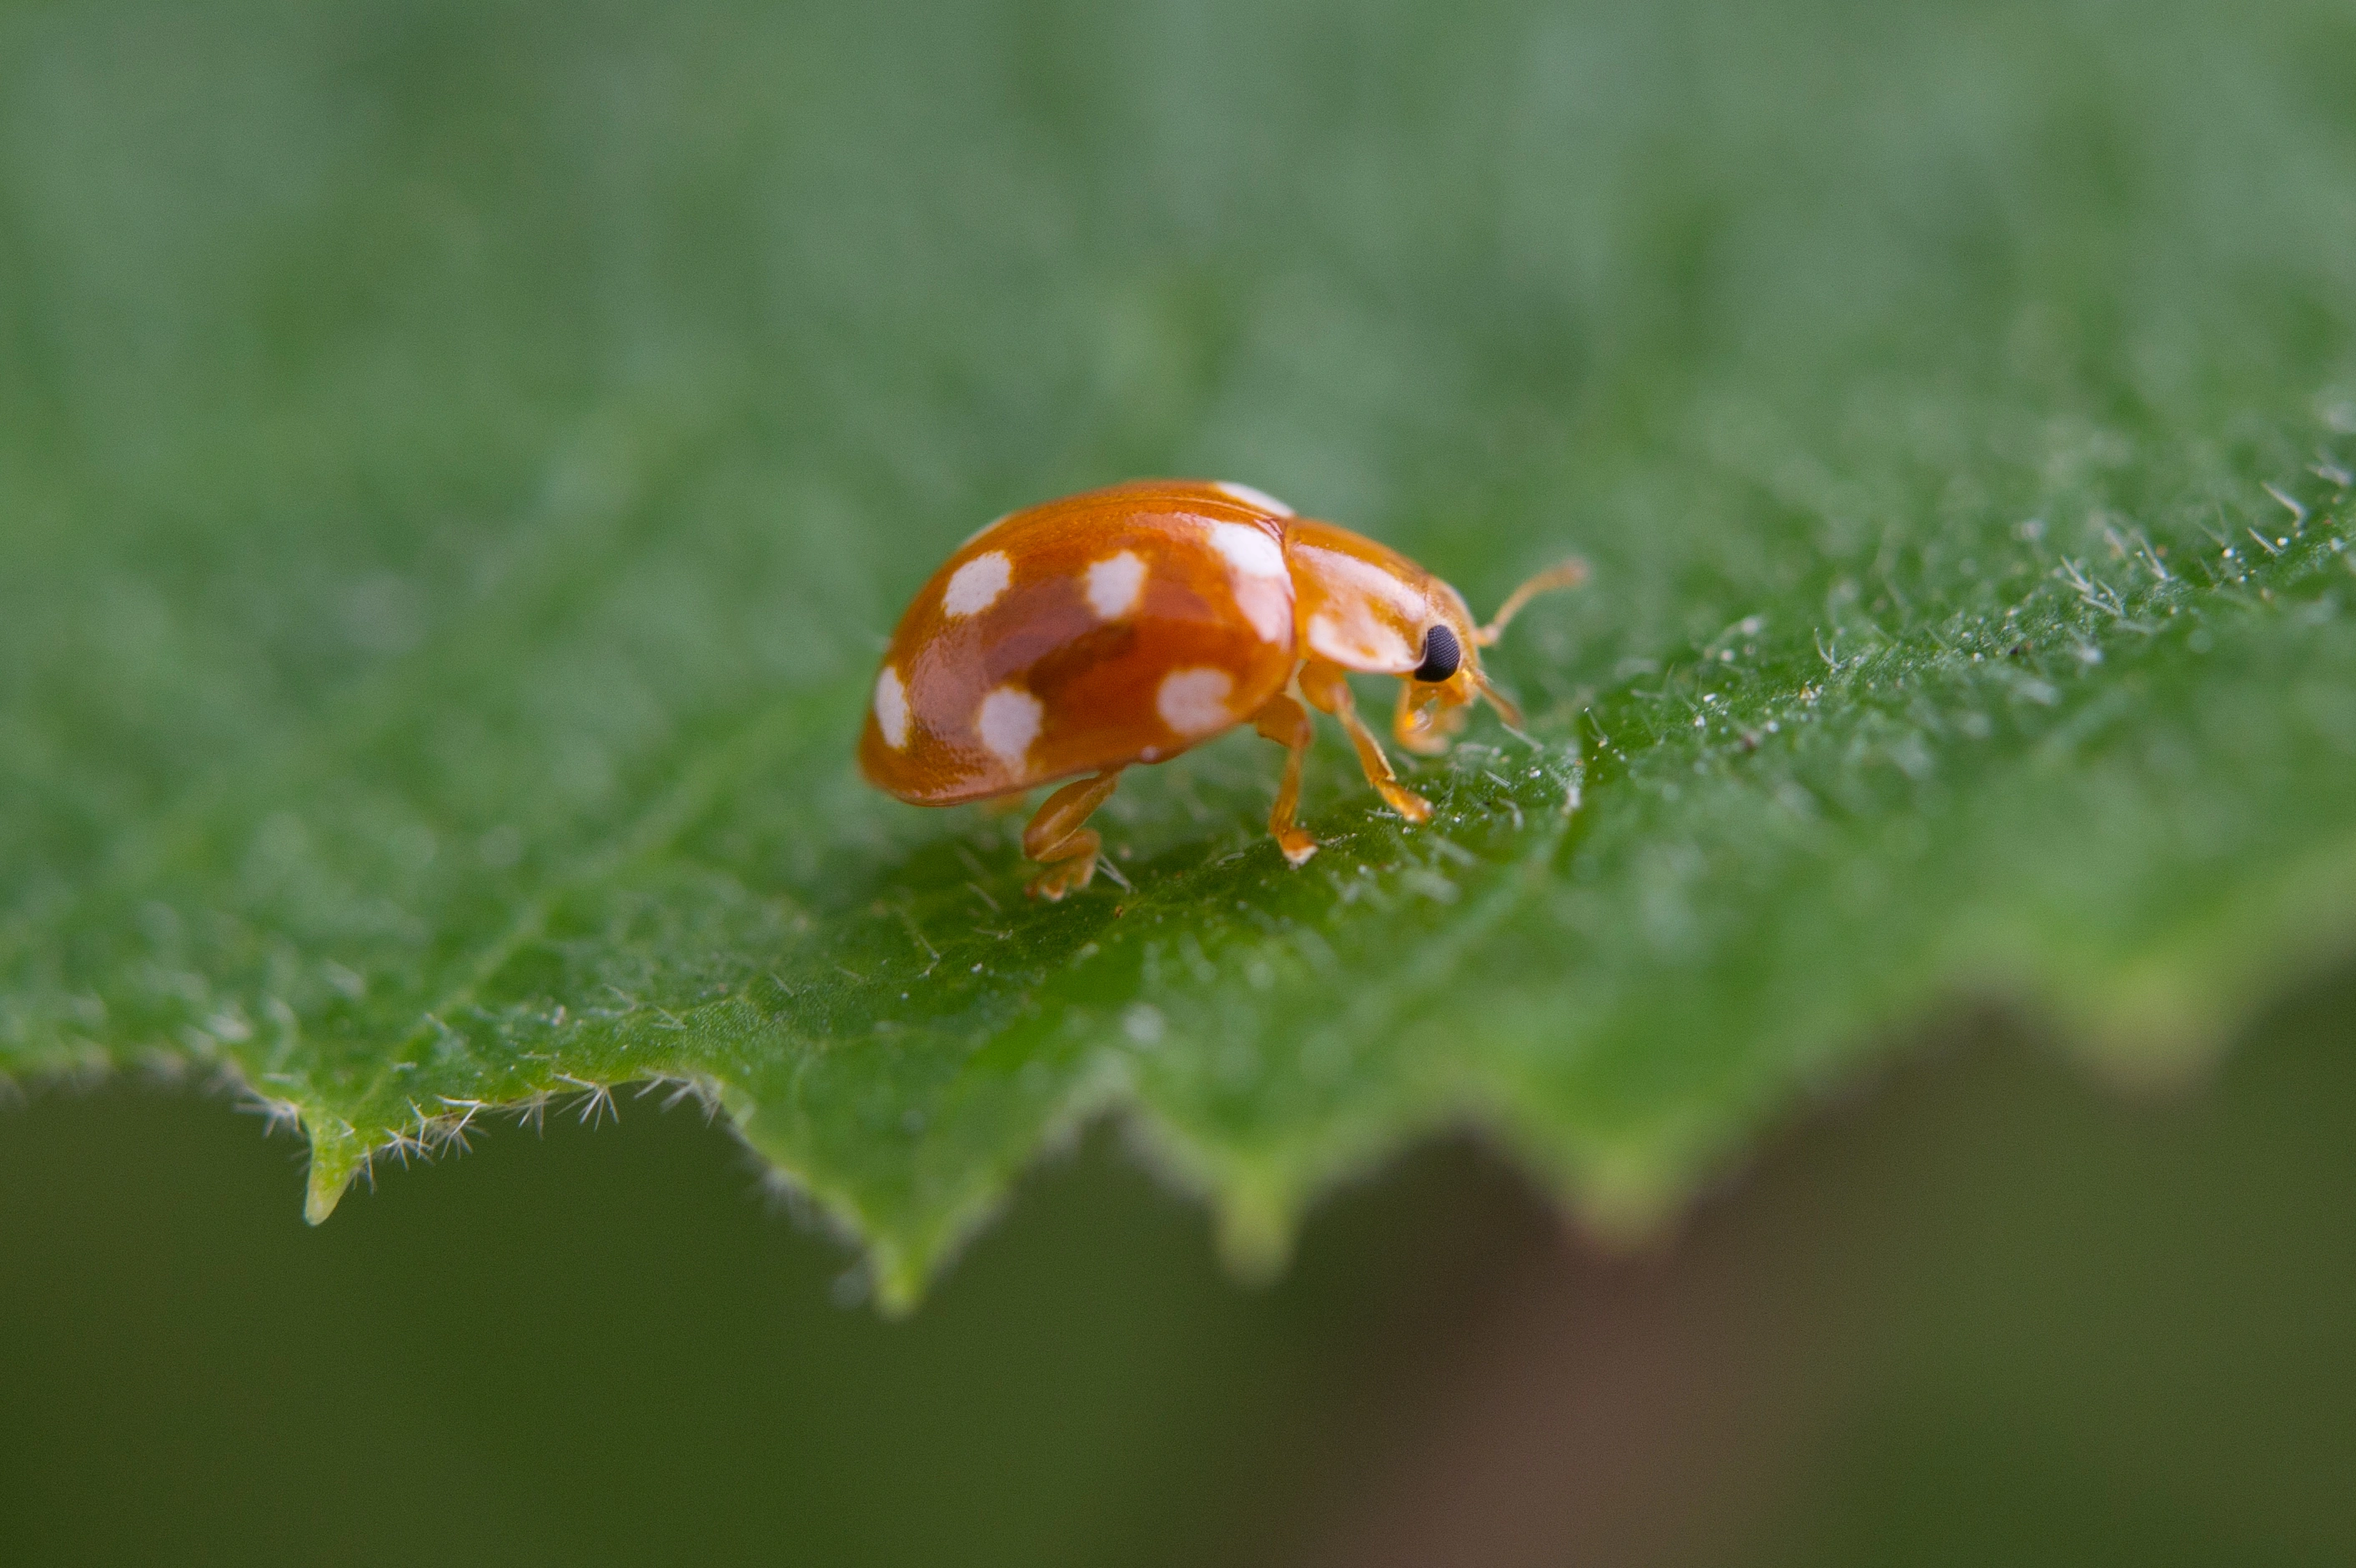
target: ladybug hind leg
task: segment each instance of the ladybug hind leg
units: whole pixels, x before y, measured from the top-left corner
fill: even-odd
[[[1063,787],[1047,797],[1022,835],[1024,855],[1045,868],[1026,886],[1026,894],[1054,901],[1086,886],[1094,875],[1102,842],[1099,833],[1084,826],[1087,819],[1114,792],[1121,770],[1116,768]]]

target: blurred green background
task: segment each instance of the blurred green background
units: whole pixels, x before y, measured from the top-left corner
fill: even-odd
[[[750,1161],[692,1110],[624,1101],[619,1125],[496,1131],[467,1157],[386,1177],[316,1231],[289,1213],[297,1152],[212,1099],[123,1086],[0,1115],[0,1534],[10,1562],[1194,1563],[2333,1564],[2356,1555],[2347,1478],[2356,1467],[2356,974],[2291,999],[2241,1043],[2218,1081],[2167,1101],[2122,1101],[2053,1061],[2045,1043],[1976,1017],[1927,1036],[1911,1066],[1787,1137],[1655,1254],[1608,1259],[1566,1237],[1514,1176],[1471,1146],[1433,1149],[1324,1207],[1284,1279],[1245,1291],[1217,1272],[1200,1210],[1156,1187],[1103,1138],[1047,1166],[911,1320],[829,1304],[848,1254],[767,1208]]]
[[[781,484],[808,518],[806,598],[880,629],[894,610],[853,562],[828,571],[825,519],[880,510],[976,519],[1060,489],[1204,457],[1374,524],[1438,504],[1472,453],[1505,492],[1566,462],[1562,434],[1671,426],[1721,382],[1814,396],[1808,366],[1935,363],[2056,417],[2171,388],[2230,427],[2244,396],[2297,401],[2345,363],[2350,316],[2316,306],[2351,217],[2356,23],[2343,5],[11,5],[0,9],[0,479],[13,653],[42,638],[51,697],[90,667],[136,671],[152,712],[92,711],[56,775],[1,781],[12,886],[70,887],[119,822],[166,800],[210,759],[264,743],[434,634],[444,605],[497,596],[495,530],[641,469],[712,473],[712,507],[769,507]],[[749,1158],[692,1112],[625,1101],[619,1126],[491,1132],[467,1158],[384,1177],[316,1232],[295,1223],[296,1149],[187,1088],[33,1086],[0,1121],[0,1561],[625,1561],[702,1556],[816,1563],[2344,1563],[2354,1559],[2356,975],[2284,999],[2205,1082],[2162,1101],[2117,1099],[2057,1064],[2054,1041],[2005,1011],[1960,1010],[1901,1042],[1906,1066],[1784,1136],[1654,1253],[1609,1258],[1572,1237],[1478,1145],[1449,1144],[1326,1204],[1280,1281],[1246,1291],[1218,1273],[1196,1208],[1154,1187],[1103,1130],[1043,1169],[913,1320],[887,1325],[847,1300],[848,1254],[768,1205]],[[126,569],[56,592],[44,573],[82,555]],[[2069,321],[2011,310],[2041,290],[2088,306]]]

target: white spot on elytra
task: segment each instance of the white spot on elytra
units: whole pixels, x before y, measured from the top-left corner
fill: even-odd
[[[1312,614],[1305,631],[1309,649],[1319,657],[1350,669],[1381,672],[1394,672],[1414,669],[1420,660],[1405,640],[1387,626],[1364,614],[1352,617],[1346,626],[1325,613]]]
[[[1236,572],[1235,596],[1237,607],[1264,642],[1282,642],[1291,614],[1290,570],[1281,548],[1263,530],[1245,525],[1222,523],[1212,526],[1211,542]]]
[[[908,714],[905,688],[896,670],[887,664],[880,671],[874,692],[873,709],[881,733],[888,746],[895,750],[904,748],[908,737]]]
[[[1211,542],[1236,571],[1247,576],[1284,577],[1290,575],[1281,547],[1262,530],[1244,524],[1215,523],[1211,528]]]
[[[992,551],[970,559],[952,575],[943,594],[943,611],[952,618],[973,615],[988,607],[1004,590],[1011,580],[1011,560],[1002,551]]]
[[[1234,684],[1227,671],[1205,666],[1175,670],[1162,679],[1157,693],[1156,710],[1172,729],[1188,736],[1205,735],[1225,727],[1235,721],[1226,703]]]
[[[1086,596],[1093,610],[1103,620],[1114,620],[1132,610],[1141,595],[1146,572],[1144,562],[1133,553],[1125,551],[1091,564],[1086,572]]]
[[[977,714],[976,726],[983,746],[1011,768],[1022,768],[1028,749],[1039,731],[1043,706],[1035,696],[1012,685],[1001,685],[983,697]]]
[[[1231,481],[1214,481],[1213,488],[1244,504],[1278,516],[1293,516],[1293,510],[1284,503],[1252,487]]]
[[[1262,578],[1248,578],[1234,585],[1237,607],[1264,642],[1281,643],[1291,617],[1292,607],[1287,585]]]

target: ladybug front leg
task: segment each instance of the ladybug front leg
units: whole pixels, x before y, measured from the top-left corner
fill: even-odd
[[[1027,894],[1055,901],[1087,886],[1094,874],[1102,838],[1084,825],[1087,818],[1114,792],[1121,769],[1114,768],[1058,789],[1044,800],[1023,834],[1023,848],[1026,856],[1046,867],[1025,886]]]
[[[1376,737],[1359,716],[1344,672],[1336,665],[1312,660],[1302,666],[1299,675],[1300,687],[1312,704],[1338,717],[1349,736],[1368,781],[1398,815],[1414,823],[1428,822],[1432,810],[1429,802],[1401,786]]]
[[[1290,865],[1298,868],[1314,854],[1318,846],[1313,837],[1296,824],[1295,815],[1301,781],[1304,757],[1314,738],[1313,724],[1306,711],[1288,695],[1274,695],[1252,717],[1258,734],[1288,748],[1288,757],[1268,827]]]
[[[1465,725],[1465,712],[1460,708],[1434,708],[1441,693],[1440,687],[1410,680],[1402,680],[1393,726],[1394,738],[1406,749],[1419,756],[1435,757],[1447,753],[1452,739]]]

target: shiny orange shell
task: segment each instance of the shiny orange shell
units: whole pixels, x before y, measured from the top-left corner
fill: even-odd
[[[965,542],[918,592],[899,623],[878,674],[860,746],[861,768],[873,784],[910,803],[944,805],[1015,791],[1075,774],[1165,759],[1247,719],[1287,685],[1297,661],[1294,589],[1284,550],[1288,509],[1248,488],[1211,482],[1148,480],[1082,493],[1008,515]]]

